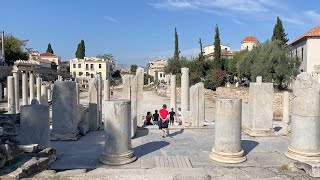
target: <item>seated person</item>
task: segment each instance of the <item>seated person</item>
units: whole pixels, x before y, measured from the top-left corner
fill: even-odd
[[[146,125],[153,125],[152,121],[151,123],[153,117],[152,116],[151,112],[147,112],[146,121]]]

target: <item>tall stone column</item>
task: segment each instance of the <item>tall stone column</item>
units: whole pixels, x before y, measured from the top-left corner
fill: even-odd
[[[22,72],[22,105],[28,105],[28,78],[26,72]]]
[[[105,140],[105,147],[101,157],[100,158],[100,162],[110,165],[121,165],[130,163],[136,160],[136,158],[132,149],[131,138],[131,119],[130,121],[131,108],[130,101],[124,100],[118,100],[116,101],[105,101],[104,109],[106,113],[105,114],[104,124]]]
[[[189,126],[191,122],[191,124],[192,127],[200,127],[204,126],[205,116],[205,105],[204,88],[204,84],[201,82],[194,85],[190,88],[190,102],[191,106],[190,110],[191,112],[192,120],[189,124]]]
[[[99,114],[98,113],[99,127],[102,123],[102,78],[101,74],[99,74],[97,75],[98,85],[98,112]]]
[[[224,163],[240,163],[246,161],[246,156],[244,156],[244,152],[241,146],[241,111],[242,101],[241,99],[223,98],[216,98],[215,129],[215,145],[210,155],[210,158],[216,161]]]
[[[137,121],[138,125],[143,125],[143,118],[144,112],[142,110],[143,93],[144,81],[144,69],[140,67],[138,68],[137,69],[136,75],[137,91]]]
[[[7,100],[8,98],[8,92],[7,87],[4,87],[4,100]]]
[[[35,99],[35,95],[34,92],[35,92],[34,88],[35,82],[35,78],[33,72],[30,72],[29,77],[29,89],[30,87],[29,92],[30,99],[29,101],[31,105],[32,100]]]
[[[16,114],[15,96],[14,79],[14,77],[13,76],[9,76],[7,77],[7,81],[8,97],[8,113],[11,114]]]
[[[317,81],[313,79],[311,75],[306,72],[303,72],[297,76],[293,88],[292,116],[291,117],[291,133],[290,144],[288,150],[289,151],[284,154],[288,157],[292,159],[301,161],[320,160],[320,85]]]
[[[108,79],[106,80],[104,80],[104,99],[105,101],[110,100],[110,84]]]
[[[15,100],[16,112],[19,113],[20,105],[20,101],[18,100],[20,100],[19,85],[19,72],[17,71],[15,72],[13,72],[14,82],[15,96]]]
[[[91,78],[89,81],[89,118],[90,116],[89,123],[89,128],[92,132],[93,131],[99,130],[100,126],[99,121],[99,109],[98,104],[99,106],[98,99],[98,83],[96,78]]]
[[[4,100],[3,99],[2,97],[3,93],[3,92],[2,88],[3,90],[2,85],[0,82],[0,101]]]
[[[158,84],[159,79],[158,78],[158,71],[154,71],[154,83],[156,87]]]
[[[190,101],[189,97],[189,68],[181,68],[182,75],[181,78],[181,107],[182,117],[183,125],[185,120],[184,116],[185,112],[190,110],[190,104],[189,106]],[[177,110],[176,111],[177,113]]]
[[[283,117],[282,121],[285,122],[289,122],[290,120],[290,93],[287,91],[286,90],[283,94]]]
[[[24,106],[21,106],[20,119],[20,129],[21,133],[20,138],[20,142],[22,145],[35,144],[39,144],[39,146],[49,147],[50,145],[50,127],[49,110],[49,106],[41,105],[39,105],[34,99],[33,104]]]
[[[47,89],[46,85],[41,85],[41,93],[40,104],[43,105],[48,106],[48,98]]]
[[[41,89],[42,79],[39,77],[36,78],[36,83],[37,95],[37,99],[40,104],[41,98]]]
[[[80,96],[79,85],[80,84],[76,83],[76,89],[77,101],[77,105],[81,104],[80,103]]]
[[[171,108],[174,108],[174,111],[176,111],[176,100],[177,102],[176,93],[176,75],[171,75],[170,86],[170,107],[169,111],[171,111]]]
[[[47,88],[48,102],[52,100],[52,89],[51,91],[50,87]]]
[[[262,83],[262,81],[258,75],[256,83],[250,83],[249,92],[249,118],[250,124],[249,122],[250,127],[246,128],[244,132],[251,136],[272,136],[274,135],[273,130],[273,106],[274,92],[273,83]]]

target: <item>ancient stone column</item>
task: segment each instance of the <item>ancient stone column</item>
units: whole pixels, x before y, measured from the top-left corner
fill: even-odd
[[[50,87],[47,88],[48,102],[52,100],[52,89],[51,91]]]
[[[8,96],[7,87],[4,87],[4,100],[7,100],[8,98]]]
[[[204,126],[205,116],[205,105],[204,88],[204,84],[201,82],[194,85],[190,88],[190,109],[192,117],[192,121],[188,123],[191,124],[192,127],[200,127]]]
[[[190,104],[189,95],[189,68],[181,68],[182,75],[181,78],[181,104],[182,120],[184,124],[184,116],[185,112],[190,110],[189,102]],[[177,110],[176,111],[177,113]]]
[[[19,113],[20,105],[20,101],[18,100],[20,100],[19,85],[19,72],[13,72],[14,81],[15,97],[15,106],[16,106],[15,108],[17,113]]]
[[[22,72],[22,105],[28,105],[28,78],[26,72]]]
[[[80,122],[80,117],[79,108],[77,104],[76,89],[76,83],[72,81],[56,81],[54,87],[53,91],[52,108],[52,129],[51,140],[77,140],[79,137],[79,133],[78,126]]]
[[[216,161],[224,163],[240,163],[246,161],[246,156],[244,156],[244,152],[241,146],[241,109],[242,101],[241,99],[223,98],[216,98],[215,129],[215,145],[210,155],[210,158]]]
[[[244,102],[242,101],[242,125],[243,129],[248,129],[246,128],[251,127],[253,126],[249,123],[251,123],[249,119],[249,106],[247,102]]]
[[[245,133],[249,134],[251,136],[270,136],[274,135],[273,130],[273,104],[274,94],[273,83],[262,83],[257,76],[257,83],[250,83],[249,92],[249,118],[250,124],[249,122],[250,127],[248,127],[245,131]]]
[[[36,78],[36,83],[37,97],[38,102],[42,101],[41,100],[41,91],[42,79],[39,77]]]
[[[138,68],[137,69],[136,74],[137,92],[137,124],[142,126],[143,124],[144,118],[143,120],[144,112],[142,110],[143,92],[144,82],[144,69],[140,67]]]
[[[15,96],[14,79],[14,77],[12,76],[8,76],[7,79],[8,96],[8,114],[16,114]]]
[[[77,105],[81,104],[80,103],[80,96],[79,85],[80,84],[76,83],[76,89],[77,101]]]
[[[49,147],[50,145],[50,127],[49,110],[49,106],[41,105],[38,104],[37,100],[34,99],[31,105],[29,105],[21,106],[20,117],[20,142],[22,145],[35,144],[39,144],[39,146]]]
[[[102,78],[101,74],[97,74],[98,88],[98,117],[99,123],[101,126],[102,122]]]
[[[171,75],[170,86],[170,107],[169,111],[171,111],[171,108],[174,108],[174,111],[176,111],[176,103],[177,105],[176,100],[177,102],[176,93],[176,75]]]
[[[282,121],[285,122],[289,122],[290,120],[290,93],[287,91],[286,90],[283,94],[283,117]]]
[[[121,165],[130,163],[136,160],[136,158],[132,149],[131,140],[131,119],[130,121],[131,108],[130,101],[124,100],[118,100],[116,101],[105,101],[104,109],[106,113],[105,114],[104,124],[105,140],[105,147],[101,157],[100,158],[100,162],[110,165]]]
[[[99,130],[100,126],[99,119],[99,109],[98,88],[98,80],[95,78],[91,78],[89,81],[89,118],[90,116],[89,123],[89,128],[91,131],[95,130],[93,131]]]
[[[104,99],[105,101],[110,100],[110,84],[108,79],[106,80],[104,80]]]
[[[41,85],[41,93],[40,104],[43,105],[48,106],[48,98],[47,89],[46,85]]]
[[[290,144],[288,150],[289,151],[284,154],[288,157],[292,159],[301,161],[320,160],[320,85],[317,81],[313,79],[311,75],[306,72],[303,72],[297,76],[293,88],[292,116],[291,117],[291,133]]]
[[[158,79],[158,71],[154,71],[154,83],[157,87],[158,83],[159,80]]]
[[[34,92],[35,92],[34,88],[35,82],[35,78],[33,72],[30,72],[29,77],[29,86],[30,90],[29,88],[30,99],[29,101],[31,105],[32,100],[35,99],[35,95]]]
[[[2,95],[3,95],[2,84],[0,82],[0,101],[2,101],[3,100]]]

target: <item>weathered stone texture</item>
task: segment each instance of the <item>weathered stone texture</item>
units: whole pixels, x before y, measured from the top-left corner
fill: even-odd
[[[202,83],[198,83],[190,87],[190,109],[192,117],[191,127],[200,127],[204,126],[205,116],[205,105],[204,88],[204,84]]]

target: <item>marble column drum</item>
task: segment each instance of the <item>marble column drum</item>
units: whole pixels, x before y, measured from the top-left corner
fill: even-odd
[[[22,105],[28,105],[28,78],[26,72],[23,72],[22,75]]]
[[[288,150],[285,154],[288,157],[295,160],[306,161],[320,161],[320,85],[317,81],[313,79],[311,75],[305,72],[303,72],[297,76],[293,88],[292,116],[291,119],[291,133],[290,144]]]
[[[30,87],[29,91],[29,95],[30,97],[29,101],[31,105],[32,100],[35,99],[35,95],[34,91],[35,92],[34,88],[35,82],[35,77],[33,73],[34,72],[30,72],[29,77],[29,89]]]
[[[131,106],[130,101],[124,100],[118,100],[114,101],[105,101],[104,109],[106,113],[105,116],[104,123],[105,141],[105,145],[104,150],[100,158],[100,162],[104,164],[111,165],[121,165],[130,163],[138,159],[134,155],[134,151],[132,150],[131,139],[131,122],[130,118],[131,110]]]
[[[14,77],[13,76],[9,76],[7,77],[8,99],[7,97],[8,101],[8,114],[16,114],[15,96],[14,79]]]
[[[42,79],[39,77],[36,78],[36,83],[37,97],[38,102],[42,101],[41,100],[41,89]]]
[[[110,84],[108,79],[106,80],[104,80],[104,99],[105,101],[110,100]]]
[[[283,94],[283,117],[282,121],[285,122],[289,122],[290,120],[290,93],[287,91],[286,90]]]
[[[215,145],[210,155],[210,158],[216,161],[224,163],[241,163],[247,160],[243,150],[241,146],[241,115],[242,101],[241,99],[223,98],[217,98],[216,101],[215,126]]]
[[[46,85],[41,85],[41,93],[40,104],[47,106],[48,106],[48,98],[47,89]]]

